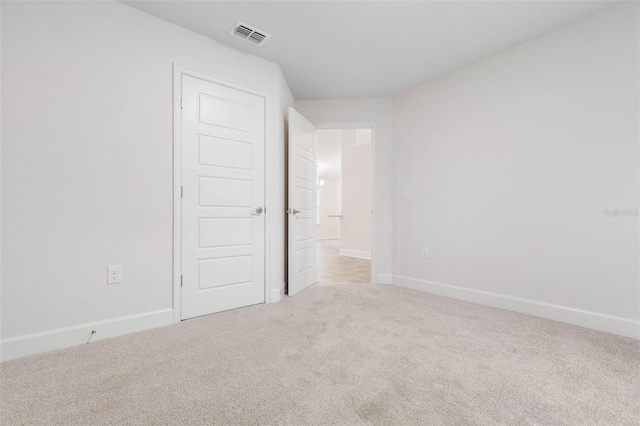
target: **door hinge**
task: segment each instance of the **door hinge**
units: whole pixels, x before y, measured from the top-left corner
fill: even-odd
[[[182,288],[183,284],[183,277],[181,274],[180,281],[180,285]]]
[[[180,101],[181,109],[184,109],[184,99],[182,96]]]
[[[181,186],[181,198],[183,198],[183,192],[184,194],[183,187],[183,186]]]

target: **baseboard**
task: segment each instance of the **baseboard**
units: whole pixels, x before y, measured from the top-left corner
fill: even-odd
[[[317,240],[340,240],[341,238],[340,234],[335,236],[319,236],[318,235]]]
[[[161,310],[116,318],[108,320],[89,323],[4,339],[0,341],[0,360],[4,361],[87,343],[118,336],[173,324],[173,309],[169,308]],[[91,331],[96,329],[96,333],[92,338]]]
[[[340,249],[339,254],[340,256],[344,256],[360,258],[365,259],[371,259],[371,253],[369,252],[360,251],[344,249]]]
[[[376,284],[388,285],[393,284],[393,275],[391,274],[377,274]]]
[[[282,287],[274,289],[271,290],[271,296],[269,302],[270,303],[274,303],[279,302],[283,299],[284,295],[284,284],[282,284]]]
[[[407,288],[503,309],[563,322],[579,326],[633,338],[640,339],[640,320],[629,318],[619,317],[552,304],[500,294],[476,290],[445,284],[395,275],[392,284]]]

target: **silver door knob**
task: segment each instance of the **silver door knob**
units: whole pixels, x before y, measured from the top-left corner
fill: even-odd
[[[262,214],[263,210],[263,208],[262,207],[258,207],[255,209],[255,213],[259,215]]]
[[[289,209],[288,208],[287,213],[295,215],[296,214],[300,213],[301,211],[294,208],[295,209]]]

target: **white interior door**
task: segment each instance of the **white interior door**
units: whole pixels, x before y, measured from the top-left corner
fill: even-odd
[[[316,282],[317,278],[316,245],[316,197],[317,159],[316,128],[293,108],[289,108],[288,193],[289,207],[287,211],[288,215],[288,295],[292,296]]]
[[[262,97],[188,76],[182,76],[182,94],[183,100],[181,149],[182,165],[182,319],[194,317],[264,302],[265,294],[265,219],[263,214],[265,187],[264,157],[265,153],[265,103]]]

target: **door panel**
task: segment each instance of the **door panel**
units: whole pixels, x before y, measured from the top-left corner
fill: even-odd
[[[252,270],[253,256],[237,256],[233,257],[206,259],[199,261],[199,289],[202,290],[217,287],[249,283],[253,278]]]
[[[182,112],[182,183],[183,187],[182,210],[182,319],[265,302],[265,286],[264,271],[265,261],[265,230],[264,215],[256,213],[256,207],[264,207],[265,98],[187,76],[182,76],[182,85],[184,105]]]
[[[253,145],[249,143],[205,136],[200,136],[200,154],[199,159],[201,165],[212,166],[246,170],[251,170],[253,162],[253,152],[252,154]]]
[[[199,248],[231,246],[236,245],[251,245],[253,241],[253,224],[251,218],[201,218],[199,221]]]
[[[201,123],[232,129],[240,130],[246,132],[252,132],[252,116],[253,110],[251,105],[216,97],[209,96],[204,94],[199,94],[199,119]]]
[[[199,192],[200,206],[205,207],[251,207],[253,202],[253,190],[254,182],[250,180],[240,179],[218,178],[201,176],[198,178],[199,184]]]
[[[314,126],[294,109],[289,107],[289,160],[288,171],[289,175],[288,190],[289,203],[288,216],[288,295],[292,296],[316,282],[317,278],[316,255],[316,203],[317,189],[316,185],[317,171],[317,159],[316,130]]]

